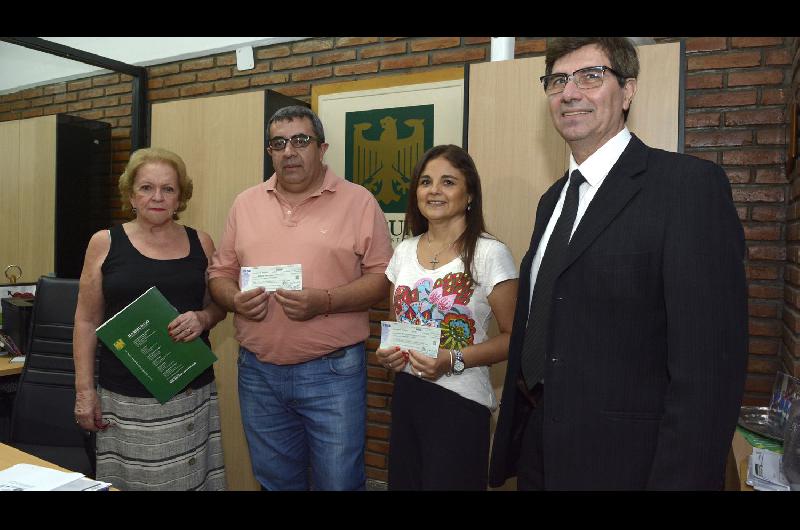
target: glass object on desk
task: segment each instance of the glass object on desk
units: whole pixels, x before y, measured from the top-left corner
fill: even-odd
[[[800,399],[794,399],[791,404],[784,429],[784,443],[783,447],[784,451],[782,462],[782,470],[789,482],[792,490],[800,490]]]
[[[778,415],[776,411],[768,407],[748,406],[741,406],[738,424],[745,429],[751,432],[778,442],[783,442],[783,428],[778,419]]]
[[[748,430],[782,443],[784,437],[785,427],[789,413],[789,409],[793,400],[800,399],[800,380],[786,373],[778,371],[773,386],[769,407],[745,406],[740,407],[739,425]]]
[[[774,413],[778,428],[782,434],[789,415],[789,410],[792,402],[800,398],[800,380],[784,372],[779,371],[776,375],[769,407]]]

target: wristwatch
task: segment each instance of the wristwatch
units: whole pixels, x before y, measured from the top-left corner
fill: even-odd
[[[462,374],[465,368],[465,365],[463,360],[463,356],[462,352],[458,349],[454,349],[453,352],[454,356],[453,369],[453,374],[458,375]]]

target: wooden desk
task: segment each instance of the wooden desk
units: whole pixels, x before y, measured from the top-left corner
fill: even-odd
[[[18,374],[22,372],[23,367],[24,363],[10,363],[11,355],[0,356],[0,377],[10,375]]]
[[[748,457],[752,454],[753,448],[741,434],[737,430],[734,434],[728,459],[726,474],[725,489],[736,491],[755,491],[753,487],[746,484],[747,473],[748,469]]]
[[[0,469],[6,469],[14,465],[22,463],[38,465],[44,467],[66,472],[71,472],[71,471],[27,453],[5,444],[0,443]]]
[[[64,472],[73,472],[73,471],[62,467],[27,453],[5,444],[0,443],[0,470],[6,469],[17,464],[29,464],[36,465]],[[119,491],[117,488],[111,487],[109,491]]]

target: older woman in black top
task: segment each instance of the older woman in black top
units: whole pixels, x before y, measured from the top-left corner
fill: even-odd
[[[219,490],[225,487],[217,396],[212,367],[202,373],[180,393],[161,405],[105,345],[100,347],[99,385],[96,389],[94,378],[96,340],[95,329],[152,286],[156,286],[181,314],[167,328],[175,341],[190,341],[199,338],[208,343],[208,331],[225,316],[224,311],[211,301],[206,289],[206,267],[215,247],[209,235],[174,222],[193,193],[183,160],[178,155],[164,149],[148,148],[134,152],[119,182],[123,209],[133,212],[134,220],[96,233],[89,242],[81,275],[74,334],[74,357],[76,373],[75,421],[84,429],[97,432],[97,479],[110,482],[118,489]]]

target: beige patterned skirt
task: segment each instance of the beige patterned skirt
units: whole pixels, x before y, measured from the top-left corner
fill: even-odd
[[[119,490],[225,490],[225,477],[217,395],[215,383],[211,383],[199,389],[186,389],[162,405],[156,399],[124,396],[101,388],[99,392],[103,418],[111,424],[106,430],[97,433],[97,480],[109,482]]]

